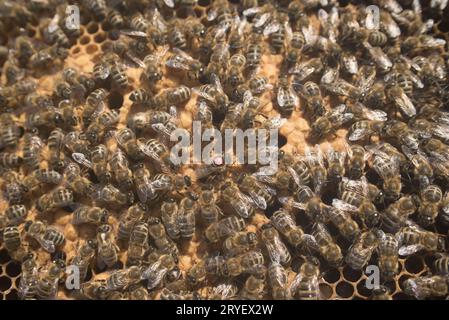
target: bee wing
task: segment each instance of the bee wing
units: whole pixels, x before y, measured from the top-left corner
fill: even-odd
[[[275,117],[268,120],[268,128],[271,129],[278,129],[282,127],[288,120],[285,118],[283,118],[279,115],[275,116]]]
[[[263,210],[266,210],[267,206],[267,204],[264,198],[253,191],[249,191],[251,192],[248,192],[253,204],[254,204],[259,208]]]
[[[443,139],[447,139],[449,136],[449,126],[441,124],[436,124],[432,131],[434,135]]]
[[[216,19],[218,12],[218,8],[216,7],[214,7],[210,9],[207,13],[207,19],[208,21],[212,21]]]
[[[302,32],[304,36],[305,41],[307,45],[311,45],[315,44],[318,40],[319,39],[318,32],[310,23],[307,27],[302,27]]]
[[[338,68],[334,68],[328,67],[324,71],[320,81],[321,84],[330,84],[337,80],[339,77],[339,70]]]
[[[170,8],[174,8],[175,5],[174,0],[163,0],[165,5]]]
[[[156,124],[152,124],[151,126],[153,130],[164,135],[170,136],[171,133],[165,125],[161,123],[154,123]]]
[[[254,15],[259,12],[260,12],[262,8],[258,7],[254,7],[246,9],[243,12],[243,14],[245,17]]]
[[[147,38],[148,36],[148,34],[146,32],[134,30],[121,30],[120,32],[121,34],[133,37],[142,37]]]
[[[333,199],[332,204],[332,206],[340,210],[347,211],[357,211],[358,209],[358,208],[354,206],[339,199]]]
[[[291,74],[296,74],[300,75],[299,80],[301,80],[305,79],[315,72],[316,68],[315,66],[309,65],[305,63],[301,63],[301,64],[298,65],[298,64],[288,70],[288,73]]]
[[[415,107],[410,99],[406,94],[406,93],[401,90],[401,92],[399,96],[394,96],[393,99],[396,105],[400,108],[403,113],[410,117],[414,116],[416,115],[416,111]]]
[[[197,94],[201,97],[211,102],[213,102],[215,101],[214,97],[213,97],[206,92],[205,91],[202,87],[197,88],[193,86],[192,91]]]
[[[127,58],[131,61],[136,65],[142,68],[145,68],[146,66],[144,62],[136,56],[133,54],[129,52],[126,52],[125,54]]]
[[[294,201],[292,197],[279,197],[278,200],[281,204],[288,206],[293,206],[291,207],[297,208],[303,210],[304,210],[306,206],[304,204]]]
[[[415,244],[413,245],[405,246],[401,246],[398,251],[399,255],[403,256],[407,256],[415,253],[425,248],[421,245],[419,244]]]
[[[357,74],[359,68],[358,67],[358,63],[356,57],[353,55],[345,55],[341,58],[343,59],[343,64],[346,70],[351,74]]]
[[[289,289],[290,293],[291,296],[293,297],[297,291],[301,282],[302,278],[302,274],[298,272],[291,284]]]
[[[242,217],[244,218],[248,218],[250,213],[250,207],[253,203],[254,204],[253,200],[249,197],[238,191],[237,196],[237,200],[239,201],[235,201],[231,202],[231,205],[236,212]]]
[[[150,290],[156,287],[162,280],[165,276],[167,274],[168,270],[167,268],[161,268],[157,270],[156,270],[148,280],[147,288]]]
[[[175,69],[179,69],[188,71],[190,70],[190,66],[187,63],[185,59],[178,55],[174,55],[167,59],[166,64],[167,66]]]
[[[160,161],[160,159],[159,155],[152,150],[148,147],[146,146],[142,146],[142,151],[148,156],[153,159],[157,161]]]
[[[290,174],[292,176],[293,180],[297,186],[298,186],[302,185],[301,180],[298,174],[297,173],[292,167],[288,167],[287,170]]]
[[[212,82],[216,88],[217,88],[219,92],[223,94],[224,93],[222,85],[218,76],[214,73],[212,73],[210,77]]]
[[[54,253],[56,250],[55,244],[52,241],[44,239],[40,236],[36,238],[36,239],[42,247],[45,250],[50,253]]]
[[[273,33],[278,32],[280,28],[280,24],[276,21],[271,21],[273,22],[268,23],[264,29],[263,32],[264,36],[268,36]]]
[[[271,16],[271,14],[267,12],[256,18],[254,22],[254,27],[259,28],[263,26],[269,20]]]
[[[85,155],[81,153],[78,153],[74,152],[76,153],[72,153],[72,158],[78,163],[89,168],[92,168],[92,162],[87,159]]]
[[[99,77],[103,80],[107,79],[109,76],[111,72],[111,70],[109,66],[105,63],[102,63],[97,66],[97,71],[99,75]]]
[[[314,236],[313,236],[309,234],[304,234],[302,237],[302,238],[304,245],[303,245],[304,247],[313,251],[319,251],[319,246]]]
[[[364,138],[373,131],[369,130],[369,129],[370,128],[357,128],[351,132],[348,138],[349,141],[357,141]]]

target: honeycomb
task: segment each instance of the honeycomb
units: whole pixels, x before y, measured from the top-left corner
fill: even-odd
[[[91,72],[94,65],[120,36],[111,27],[107,22],[99,22],[86,15],[81,14],[82,22],[79,36],[69,49],[69,55],[61,68],[72,68],[79,72],[86,73]],[[323,273],[319,285],[321,299],[330,300],[364,300],[370,298],[372,291],[366,288],[365,283],[368,276],[361,271],[356,271],[345,265],[335,268],[322,264]],[[410,278],[430,273],[435,257],[429,254],[414,254],[399,259],[399,273],[390,281],[383,284],[389,288],[394,300],[415,299],[403,292],[403,282]],[[311,146],[306,138],[311,130],[308,119],[303,116],[303,103],[301,99],[299,107],[294,110],[280,130],[280,146],[284,151],[304,153],[305,146]],[[71,217],[66,211],[59,210],[44,217],[52,224],[63,229],[66,239],[63,250],[66,254],[68,262],[75,254],[75,250],[80,241],[89,239],[95,236],[95,229],[89,226],[74,226],[70,223]],[[132,90],[140,87],[141,68],[128,68],[126,72],[130,84],[125,91],[111,90],[108,95],[107,104],[109,108],[119,110],[120,114],[118,129],[125,127],[128,117],[141,110],[132,106],[129,95]],[[4,246],[0,246],[0,293],[3,300],[18,300],[17,290],[21,275],[21,264],[10,257]],[[190,242],[182,245],[180,249],[179,266],[184,273],[204,257],[206,248],[201,244],[201,236],[198,231]],[[271,84],[277,81],[282,60],[282,56],[265,52],[261,60],[260,74],[268,78]],[[436,21],[433,30],[439,38],[444,38],[449,44],[449,7],[443,12],[423,11]],[[193,94],[191,98],[179,112],[181,126],[190,130],[198,96]],[[343,150],[347,135],[347,127],[336,131],[332,139],[320,143],[321,150],[326,150],[331,146],[336,150]],[[51,94],[59,75],[43,75],[38,82],[36,91],[40,94]],[[268,92],[261,97],[262,104],[266,106],[260,111],[273,118],[279,115],[272,103],[274,93]],[[157,84],[157,90],[175,86],[180,83],[176,75],[170,75],[168,69],[164,66],[164,78]],[[249,220],[247,231],[256,231],[269,220],[265,214],[258,212]],[[211,1],[207,0],[199,0],[193,11],[197,18],[204,21]],[[103,279],[107,276],[104,271],[94,267],[89,269],[85,282],[94,279]],[[79,299],[78,293],[69,291],[60,286],[56,297],[60,299]],[[44,266],[52,259],[48,253],[40,248],[36,250],[39,264]],[[32,25],[28,24],[26,30],[28,36],[39,40],[39,21]],[[290,280],[299,269],[301,260],[294,258],[291,267],[288,271]],[[347,249],[348,245],[340,236],[337,230],[330,228],[331,233],[342,247]],[[111,212],[110,223],[116,230],[120,212]],[[444,237],[448,236],[448,227],[438,226],[433,230]],[[0,34],[0,45],[8,43],[12,36],[5,34]],[[125,265],[126,253],[122,250],[120,254],[118,268]],[[27,220],[34,220],[38,215],[34,208],[28,212]],[[0,194],[0,207],[2,211],[8,206],[5,198]],[[352,1],[340,0],[340,7],[353,7]],[[297,223],[306,230],[310,226],[298,216]],[[117,148],[114,139],[109,139],[106,145],[112,149]],[[183,172],[194,176],[192,169],[184,166]],[[175,14],[181,18],[187,14],[181,10]],[[333,106],[341,101],[326,101]],[[429,1],[422,1],[423,9],[428,5]],[[239,5],[239,0],[232,0],[232,5]],[[316,16],[311,16],[313,23],[318,23]],[[377,264],[373,257],[368,264]],[[1,83],[5,82],[0,69]],[[24,114],[17,114],[18,118],[23,119]]]

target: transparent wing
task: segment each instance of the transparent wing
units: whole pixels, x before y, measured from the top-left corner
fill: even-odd
[[[78,163],[89,168],[92,168],[92,162],[87,159],[85,155],[81,153],[78,153],[74,152],[76,153],[72,153],[72,158]]]

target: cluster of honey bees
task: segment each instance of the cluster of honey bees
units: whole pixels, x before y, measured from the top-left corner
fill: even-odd
[[[368,265],[379,266],[381,286],[372,290],[371,299],[393,299],[393,293],[383,284],[399,277],[399,258],[419,254],[431,255],[433,264],[426,273],[402,281],[401,288],[411,299],[449,298],[449,188],[449,90],[447,42],[435,34],[435,17],[441,17],[448,1],[395,0],[372,0],[378,11],[359,1],[347,6],[335,0],[245,0],[239,1],[163,0],[1,1],[0,6],[0,159],[1,181],[0,243],[14,261],[21,263],[21,275],[17,288],[20,299],[53,299],[63,297],[87,299],[321,299],[320,282],[328,270],[345,266],[363,272]],[[251,164],[228,165],[218,156],[212,164],[176,165],[170,156],[172,146],[171,133],[182,126],[180,113],[194,100],[192,116],[205,129],[281,128],[298,113],[310,124],[304,135],[307,143],[301,151],[279,149],[278,170]],[[93,21],[104,26],[110,40],[92,60],[92,68],[87,73],[65,63],[82,32],[70,26],[72,4],[78,7],[81,21]],[[81,287],[68,290],[66,267],[77,267]],[[55,223],[55,216],[64,217],[79,238],[68,240],[67,229]],[[109,96],[117,92],[131,107],[112,107]],[[42,93],[39,82],[48,75],[55,79],[51,92]],[[348,130],[343,143],[319,145],[334,140],[338,130]],[[265,59],[277,59],[274,70],[264,71]],[[140,79],[129,79],[128,70],[138,70]],[[186,267],[183,258],[195,252]],[[274,109],[266,113],[267,104]]]

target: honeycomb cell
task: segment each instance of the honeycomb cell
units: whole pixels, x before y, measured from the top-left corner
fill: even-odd
[[[12,284],[11,280],[8,276],[4,275],[3,275],[1,276],[0,277],[0,292],[5,292],[10,288]]]
[[[1,251],[0,249],[0,264],[4,264],[10,260],[10,257],[6,249],[2,249]]]
[[[405,268],[407,271],[408,272],[412,274],[417,274],[424,270],[424,263],[422,257],[416,255],[412,255],[414,256],[407,257],[405,261]]]
[[[398,282],[401,289],[402,290],[404,290],[404,286],[403,285],[406,280],[412,278],[413,276],[406,274],[404,274],[400,276]]]
[[[81,52],[81,48],[77,46],[75,46],[71,51],[73,52],[71,53],[75,55]]]
[[[343,277],[347,280],[351,282],[357,282],[362,276],[362,271],[360,270],[354,270],[351,268],[347,266],[346,265],[343,269]]]
[[[90,34],[95,34],[99,29],[99,25],[96,23],[92,23],[87,26],[87,32]]]
[[[336,287],[336,293],[339,297],[346,298],[351,298],[354,293],[354,287],[351,283],[344,281],[342,281],[338,283]]]
[[[97,43],[101,43],[105,41],[106,39],[106,34],[104,33],[100,33],[94,36],[94,41]]]
[[[338,269],[332,269],[328,271],[323,276],[326,282],[331,283],[335,283],[341,278],[340,273]]]
[[[5,300],[18,300],[19,298],[17,290],[14,289],[12,290],[8,293],[5,296]]]
[[[110,108],[115,109],[120,109],[122,106],[124,101],[124,97],[123,96],[120,92],[116,91],[112,91],[109,95],[108,100],[108,104]]]
[[[371,294],[371,290],[366,287],[366,284],[365,279],[363,279],[358,282],[356,287],[357,293],[361,296],[365,297],[369,297]]]
[[[86,53],[91,54],[93,54],[98,51],[98,46],[95,44],[89,44],[86,48]]]
[[[323,299],[327,300],[331,298],[333,294],[333,289],[330,285],[325,283],[321,283],[319,286],[320,290],[320,298]]]
[[[86,35],[84,36],[82,36],[79,42],[81,45],[85,45],[89,43],[90,41],[90,36]]]
[[[17,277],[21,272],[21,264],[17,262],[13,261],[11,261],[6,265],[5,272],[7,276],[14,278],[12,277]]]

